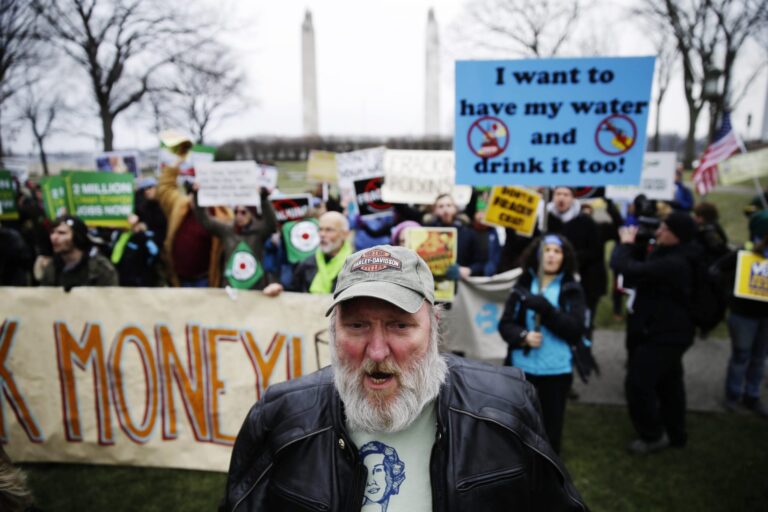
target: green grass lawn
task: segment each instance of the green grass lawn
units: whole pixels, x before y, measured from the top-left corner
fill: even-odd
[[[624,406],[598,406],[570,403],[565,422],[563,457],[577,487],[593,511],[660,511],[763,511],[768,500],[768,486],[765,482],[768,474],[768,423],[753,416],[717,414],[689,414],[690,445],[684,449],[672,449],[647,457],[633,457],[624,453],[624,446],[631,439],[632,431]],[[46,511],[75,511],[108,510],[112,512],[131,511],[214,511],[224,490],[225,475],[220,473],[163,469],[55,464],[29,464],[24,466],[39,507]]]

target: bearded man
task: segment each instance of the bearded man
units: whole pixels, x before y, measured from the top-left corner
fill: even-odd
[[[223,511],[359,511],[363,510],[410,511],[491,511],[500,510],[587,511],[561,462],[546,440],[534,389],[516,368],[493,366],[438,353],[439,310],[434,303],[434,281],[427,264],[413,251],[403,247],[378,246],[349,255],[339,275],[328,314],[332,365],[302,378],[271,386],[246,417],[233,450]]]
[[[315,253],[298,264],[295,270],[292,282],[288,290],[298,292],[306,292],[320,294],[329,294],[333,292],[336,279],[343,266],[345,260],[352,252],[352,248],[348,240],[350,230],[348,221],[344,215],[335,211],[323,213],[319,218],[318,234],[320,239],[319,245]]]

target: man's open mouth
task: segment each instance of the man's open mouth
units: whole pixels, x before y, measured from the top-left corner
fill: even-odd
[[[375,384],[380,384],[385,382],[389,379],[395,375],[393,373],[381,372],[376,371],[368,373],[368,375]]]

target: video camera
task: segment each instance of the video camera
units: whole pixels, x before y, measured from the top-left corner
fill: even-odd
[[[633,200],[635,215],[638,221],[638,230],[635,241],[635,246],[641,254],[645,254],[649,245],[655,243],[655,233],[661,222],[658,216],[656,202],[648,198],[642,193]]]

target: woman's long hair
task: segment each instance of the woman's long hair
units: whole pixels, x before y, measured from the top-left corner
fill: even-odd
[[[542,243],[545,238],[553,236],[560,240],[564,258],[560,271],[571,277],[575,274],[577,267],[577,259],[575,251],[572,245],[566,238],[559,234],[546,234],[533,239],[531,242],[524,250],[518,259],[518,265],[524,269],[531,269],[537,273],[539,269],[539,260],[542,248]]]

